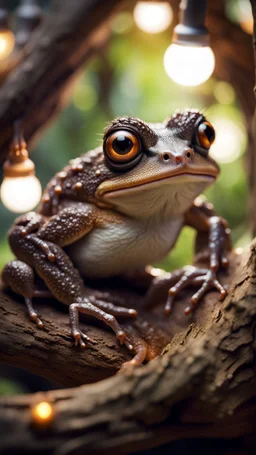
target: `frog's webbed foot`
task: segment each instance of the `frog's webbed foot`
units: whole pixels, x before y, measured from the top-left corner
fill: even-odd
[[[80,330],[79,325],[79,313],[82,313],[90,315],[102,321],[111,327],[115,334],[121,345],[124,344],[130,350],[134,349],[133,348],[125,332],[121,327],[113,314],[108,313],[101,309],[99,305],[95,305],[96,302],[94,298],[87,298],[79,299],[79,302],[74,303],[69,306],[70,319],[71,329],[71,333],[75,340],[75,346],[79,343],[81,347],[85,347],[83,340],[86,340],[87,336]],[[101,306],[106,307],[104,301],[104,305]]]
[[[184,311],[186,315],[189,315],[194,309],[200,300],[205,294],[208,291],[214,288],[220,292],[220,299],[223,300],[227,294],[227,292],[217,279],[216,272],[210,269],[201,269],[197,267],[192,266],[188,266],[183,268],[184,273],[176,284],[170,288],[168,292],[168,296],[164,311],[166,315],[170,314],[172,310],[173,306],[174,298],[184,289],[189,286],[194,286],[201,285],[198,291],[192,296],[190,300],[190,304],[186,307]]]
[[[160,277],[154,279],[146,295],[145,300],[146,306],[155,306],[159,300],[159,293],[163,294],[163,292],[168,294],[168,296],[164,310],[165,315],[170,314],[173,308],[174,300],[179,294],[181,291],[190,286],[200,286],[199,290],[191,297],[190,304],[186,307],[185,312],[186,315],[190,314],[194,309],[200,300],[206,293],[208,291],[215,288],[219,291],[221,300],[223,300],[227,294],[227,292],[219,281],[214,270],[205,268],[201,268],[193,266],[186,266],[171,273],[167,273]]]

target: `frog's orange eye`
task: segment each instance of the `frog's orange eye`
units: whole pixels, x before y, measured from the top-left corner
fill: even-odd
[[[198,127],[196,136],[198,145],[204,148],[205,149],[209,149],[210,147],[213,143],[215,139],[215,131],[212,125],[207,121],[203,121],[205,122],[200,123]]]
[[[106,139],[104,143],[104,151],[107,156],[110,160],[120,164],[129,162],[135,159],[140,153],[141,149],[139,140],[136,135],[129,131],[123,130],[118,130],[109,135]]]

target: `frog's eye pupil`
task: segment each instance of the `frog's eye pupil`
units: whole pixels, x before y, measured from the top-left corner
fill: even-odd
[[[113,167],[117,163],[119,167],[124,164],[127,165],[127,163],[135,163],[136,158],[138,162],[138,160],[142,155],[141,143],[137,135],[131,131],[125,130],[119,130],[111,133],[105,138],[103,146],[104,153],[106,158],[108,162]]]
[[[215,131],[213,127],[208,121],[204,121],[198,126],[197,135],[198,145],[208,150],[213,143],[215,139]]]
[[[125,135],[120,135],[113,141],[112,146],[115,152],[121,155],[125,155],[130,152],[133,146],[133,142],[127,137],[123,136]]]
[[[203,123],[202,125],[202,129],[205,135],[208,139],[210,144],[214,142],[215,138],[215,132],[213,128],[208,124],[207,123]]]

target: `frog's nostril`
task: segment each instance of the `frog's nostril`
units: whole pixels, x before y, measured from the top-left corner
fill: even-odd
[[[186,154],[187,158],[190,158],[191,157],[191,153],[188,151]]]
[[[166,161],[168,161],[170,158],[169,154],[165,153],[164,152],[163,159]]]
[[[183,161],[183,157],[181,155],[177,155],[176,157],[175,155],[175,161],[178,165],[178,163],[182,163]]]

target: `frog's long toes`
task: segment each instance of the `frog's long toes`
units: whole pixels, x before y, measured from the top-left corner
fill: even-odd
[[[81,331],[81,333],[80,331],[81,337],[85,342],[93,344],[95,344],[97,343],[93,340],[91,338]]]
[[[74,338],[75,342],[75,346],[79,346],[77,345],[81,342],[79,340],[81,339],[81,335],[79,330],[76,329],[72,331],[72,337]]]
[[[184,311],[184,313],[187,317],[190,313],[191,315],[192,310],[192,306],[187,306]]]
[[[29,315],[31,320],[36,323],[38,328],[42,329],[44,326],[44,325],[41,319],[39,318],[37,313],[35,312],[31,312]]]
[[[169,292],[166,303],[164,310],[164,313],[167,317],[172,311],[174,297]]]
[[[128,312],[129,316],[130,316],[134,318],[136,318],[138,316],[138,312],[134,309],[129,309]]]
[[[116,333],[116,337],[119,341],[121,345],[123,345],[126,338],[126,333],[124,331],[120,330]]]

